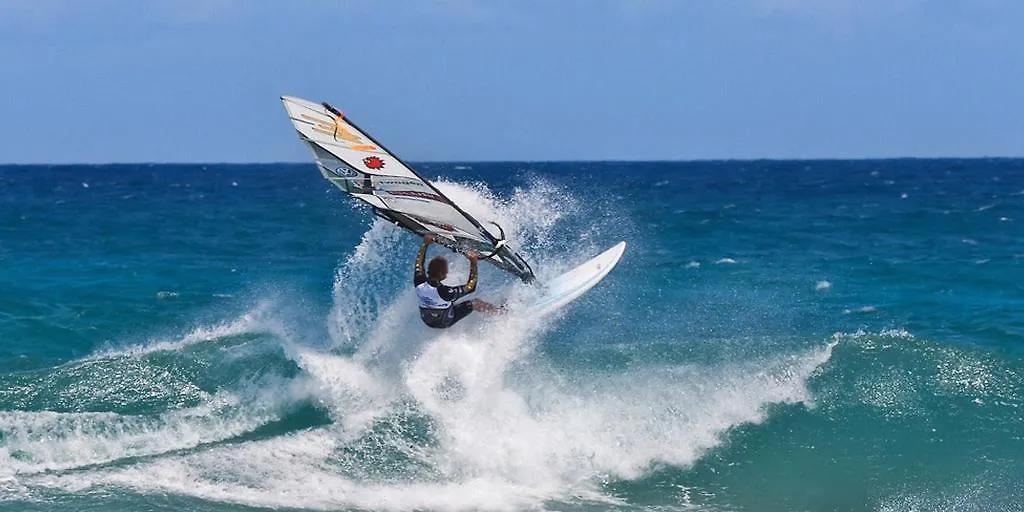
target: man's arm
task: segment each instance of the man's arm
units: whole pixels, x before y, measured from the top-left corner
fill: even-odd
[[[463,287],[466,295],[476,290],[478,271],[477,265],[478,255],[474,252],[467,253],[467,258],[470,262],[470,269],[468,281]]]
[[[425,259],[428,247],[434,240],[434,236],[430,234],[423,236],[423,241],[416,258],[414,269],[414,285],[420,285],[428,279],[424,270]]]

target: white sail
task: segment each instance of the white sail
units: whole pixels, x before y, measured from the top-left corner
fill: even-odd
[[[439,243],[459,252],[476,251],[485,259],[526,281],[533,281],[533,272],[523,259],[505,244],[501,228],[495,224],[497,236],[447,198],[433,185],[335,109],[326,103],[318,104],[298,98],[285,96],[281,98],[289,117],[301,138],[313,151],[314,158],[324,178],[345,192],[369,204],[377,215],[421,236],[430,233],[435,235]]]

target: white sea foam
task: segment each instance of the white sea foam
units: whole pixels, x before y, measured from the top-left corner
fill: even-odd
[[[716,264],[735,264],[738,262],[737,261],[731,258],[722,258],[713,262]]]
[[[354,507],[378,510],[515,510],[538,507],[545,501],[577,497],[600,498],[599,483],[606,478],[637,478],[655,464],[689,465],[721,440],[721,434],[736,424],[762,421],[767,403],[810,401],[805,379],[830,357],[832,345],[799,355],[720,366],[652,366],[621,373],[569,376],[529,351],[532,341],[500,322],[484,323],[472,331],[452,331],[438,336],[400,373],[386,378],[341,356],[309,355],[302,363],[320,384],[319,397],[330,404],[335,425],[267,439],[154,458],[130,466],[34,477],[35,484],[80,493],[96,486],[123,486],[140,492],[169,493],[254,506],[329,509]],[[341,449],[352,440],[366,435],[368,426],[402,410],[409,399],[432,421],[438,439],[435,445],[414,444],[399,434],[377,437],[377,442],[428,468],[429,477],[388,482],[355,478],[342,471],[348,457]],[[462,390],[454,396],[441,390],[449,380]]]
[[[333,292],[334,304],[327,320],[328,331],[335,346],[353,345],[373,326],[377,311],[382,304],[393,298],[389,296],[387,290],[396,290],[398,283],[380,282],[381,277],[396,274],[386,270],[396,256],[394,246],[399,244],[403,233],[385,221],[376,219],[370,230],[364,234],[360,243],[336,273]]]
[[[203,407],[165,413],[152,420],[115,415],[11,417],[10,424],[23,430],[40,421],[38,432],[59,432],[59,440],[34,448],[32,433],[17,434],[14,446],[33,454],[15,476],[27,485],[73,493],[118,486],[142,493],[172,494],[259,507],[395,510],[516,510],[541,508],[549,500],[580,499],[614,502],[600,487],[608,479],[641,477],[660,464],[690,466],[736,425],[764,420],[768,403],[814,403],[806,381],[830,356],[837,343],[785,356],[695,364],[649,364],[614,370],[564,368],[534,348],[553,321],[510,315],[499,317],[473,315],[451,330],[435,331],[421,325],[407,284],[408,272],[393,272],[390,265],[409,265],[397,229],[377,223],[337,274],[334,307],[329,318],[334,348],[345,347],[345,355],[290,345],[285,352],[303,371],[287,391],[278,383],[256,385],[256,398],[229,394],[210,397]],[[554,247],[545,236],[558,222],[550,217],[573,207],[548,191],[522,190],[507,204],[495,200],[482,191],[447,184],[444,190],[470,209],[486,209],[502,222],[510,239],[533,248]],[[243,442],[205,445],[237,436],[274,419],[288,403],[311,398],[331,415],[331,425]],[[287,335],[269,308],[222,325],[192,332],[179,341],[147,344],[137,350],[172,350],[213,337],[264,330]],[[585,244],[575,252],[547,252],[552,267],[571,265],[594,249]],[[396,476],[373,459],[392,452],[409,476]],[[375,279],[400,279],[402,284],[367,286],[365,279],[379,271]],[[141,460],[105,465],[108,461],[141,456]],[[69,472],[38,472],[62,468],[80,468]],[[555,209],[544,215],[530,210]]]
[[[835,343],[850,341],[867,350],[884,349],[890,348],[890,345],[884,345],[880,347],[875,343],[875,339],[898,340],[910,340],[914,339],[914,335],[905,329],[899,328],[893,328],[891,329],[884,329],[878,332],[870,332],[860,329],[851,333],[837,332],[832,335],[832,341]]]
[[[857,308],[851,308],[843,310],[843,314],[866,313],[874,312],[878,309],[876,307],[871,305],[866,305],[868,306],[864,306]]]
[[[550,235],[559,223],[580,211],[578,202],[563,190],[545,181],[536,180],[527,188],[516,188],[508,199],[497,197],[481,184],[472,186],[444,181],[437,182],[437,187],[475,217],[495,221],[503,228],[505,236],[511,245],[531,255],[541,278],[545,277],[544,272],[551,272],[552,263],[561,263],[554,271],[561,271],[569,262],[564,261],[566,248],[560,245],[564,240],[554,240]],[[598,246],[593,229],[584,229],[576,233],[577,239],[572,241],[572,248],[577,254],[604,248]],[[486,222],[485,227],[498,236],[498,228]]]
[[[914,335],[905,329],[901,328],[882,329],[878,334],[879,336],[884,338],[901,339],[913,339]]]
[[[284,327],[271,313],[274,305],[273,301],[262,301],[251,310],[232,320],[208,326],[199,326],[178,339],[170,340],[154,340],[133,346],[106,348],[94,354],[91,358],[101,358],[123,356],[127,355],[136,356],[157,352],[178,350],[191,345],[244,334],[271,333],[285,338]]]
[[[826,280],[821,280],[817,282],[815,286],[815,290],[826,290],[831,289],[832,285],[832,283]]]
[[[24,412],[18,411],[0,411],[0,433],[4,442],[0,447],[0,477],[9,477],[102,464],[125,458],[160,454],[238,436],[278,417],[280,398],[266,393],[252,397],[243,397],[225,392],[210,397],[197,407],[172,411],[154,417],[125,415],[109,412],[64,413],[43,411]]]

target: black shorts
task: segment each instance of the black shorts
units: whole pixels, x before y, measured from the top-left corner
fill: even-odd
[[[427,326],[434,328],[448,328],[467,316],[474,310],[471,301],[466,301],[452,305],[449,309],[439,310],[420,308],[421,318]]]

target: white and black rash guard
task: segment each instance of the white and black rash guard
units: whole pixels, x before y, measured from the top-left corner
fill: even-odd
[[[457,321],[456,316],[460,319],[471,311],[471,308],[462,308],[466,311],[455,312],[454,301],[475,291],[477,280],[477,263],[471,260],[471,265],[469,279],[465,285],[451,287],[439,282],[429,281],[424,269],[424,265],[428,244],[424,243],[421,247],[416,260],[413,281],[416,291],[421,317],[428,326],[435,327],[447,327]]]

